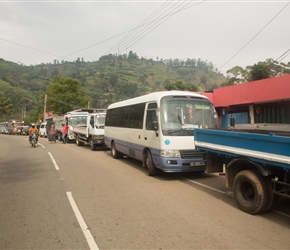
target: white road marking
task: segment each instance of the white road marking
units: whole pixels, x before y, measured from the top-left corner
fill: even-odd
[[[218,192],[222,194],[227,194],[227,193],[217,189],[211,187],[200,183],[186,178],[183,178],[186,180],[193,183],[198,185],[212,190]]]
[[[39,143],[36,143],[39,145],[44,148],[45,148],[45,146]]]
[[[67,195],[73,210],[80,226],[86,239],[88,244],[91,250],[92,249],[99,249],[93,237],[84,220],[73,198],[71,192],[66,192]]]
[[[58,169],[59,171],[59,168],[55,160],[49,151],[48,153],[57,171]]]

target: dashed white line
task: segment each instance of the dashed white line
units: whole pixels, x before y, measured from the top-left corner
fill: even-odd
[[[99,249],[93,237],[84,220],[73,198],[71,192],[66,192],[66,193],[71,205],[76,217],[81,228],[85,237],[90,248],[91,249]]]
[[[44,148],[45,148],[45,146],[39,143],[36,143],[39,145]]]
[[[48,153],[57,171],[58,169],[59,171],[59,168],[55,160],[49,151]]]

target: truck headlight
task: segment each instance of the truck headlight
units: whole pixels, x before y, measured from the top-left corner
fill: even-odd
[[[165,157],[180,158],[181,156],[179,150],[161,150],[160,152],[160,156]]]

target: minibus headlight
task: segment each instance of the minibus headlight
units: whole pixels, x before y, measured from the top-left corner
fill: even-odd
[[[181,156],[179,150],[161,150],[160,155],[163,157],[167,157],[180,158]]]

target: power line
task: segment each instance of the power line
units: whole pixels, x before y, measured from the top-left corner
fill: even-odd
[[[280,62],[287,57],[290,53],[290,48],[275,60],[278,62]]]
[[[197,1],[183,1],[181,4],[180,1],[170,0],[172,1],[168,1],[162,5],[137,26],[130,30],[121,33],[89,46],[64,56],[59,55],[25,45],[5,39],[0,37],[0,40],[18,45],[24,47],[63,59],[66,58],[72,60],[68,57],[84,50],[88,49],[122,35],[129,33],[127,36],[122,39],[113,47],[108,51],[116,50],[116,47],[120,48],[118,45],[123,44],[121,48],[122,51],[128,47],[133,45],[166,21],[171,17],[179,12],[202,3],[206,2],[214,2],[209,0]],[[283,11],[289,4],[289,0],[288,2],[264,27],[237,52],[220,67],[219,70],[222,68],[236,56],[253,40]],[[168,11],[175,6],[171,6],[167,11],[166,9],[163,13],[153,20],[151,19],[172,3],[180,3],[174,10],[175,11]],[[289,55],[289,50],[279,57],[282,60]],[[140,34],[140,30],[143,26],[143,33]],[[187,5],[191,3],[194,2],[194,5],[187,6]],[[180,6],[186,2],[186,6]],[[232,2],[241,2],[239,1],[229,1]],[[245,2],[254,2],[252,1],[242,1]],[[153,2],[159,2],[158,0]],[[284,1],[278,1],[281,2],[286,2]],[[139,30],[136,34],[135,32]]]
[[[164,4],[160,7],[148,17],[140,24],[136,27],[132,29],[125,31],[114,36],[108,38],[101,41],[88,46],[71,53],[64,56],[63,58],[65,58],[67,57],[75,54],[93,47],[100,44],[108,41],[115,38],[125,34],[128,33],[130,34],[126,36],[126,37],[122,39],[114,46],[105,53],[105,54],[109,54],[111,50],[113,52],[110,53],[114,54],[113,51],[116,50],[117,50],[118,53],[118,44],[126,38],[130,36],[135,30],[145,26],[152,23],[153,22],[157,21],[166,17],[171,17],[177,13],[181,11],[197,5],[201,3],[205,2],[208,0],[204,0],[200,1],[193,1],[196,2],[196,3],[190,6],[181,8],[178,11],[172,12],[166,15],[161,18],[160,17],[150,22],[143,23],[147,20],[147,19],[157,12],[158,13],[160,8],[162,8],[168,4],[170,4],[168,2]],[[192,0],[190,1],[184,1],[188,3],[186,4],[193,2]],[[129,46],[124,45],[126,46],[122,46],[123,49],[123,47],[125,48]],[[177,1],[171,0],[171,2],[175,2]],[[166,20],[162,22],[162,23],[166,21],[167,19]],[[141,37],[143,38],[145,35]],[[149,32],[145,33],[148,34]],[[139,41],[141,38],[138,40]],[[135,44],[137,41],[134,43]]]
[[[123,51],[128,47],[133,45],[144,37],[162,24],[174,15],[180,12],[181,11],[197,5],[206,1],[208,0],[199,1],[193,5],[187,6],[188,5],[192,2],[192,0],[190,1],[185,1],[180,4],[176,7],[171,7],[162,14],[153,20],[144,24],[138,26],[133,30],[135,30],[139,27],[144,27],[144,26],[149,24],[150,26],[149,27],[145,27],[145,31],[143,28],[143,34],[142,32],[141,34],[142,30],[139,30],[133,37],[128,39],[127,44],[121,46],[123,47],[122,51]],[[173,11],[170,11],[171,8],[174,8]],[[186,5],[182,7],[183,4],[186,3]],[[118,50],[120,50],[120,47],[118,47]],[[118,46],[119,44],[115,45]]]
[[[4,40],[3,41],[18,45],[19,46],[20,46],[33,50],[43,53],[54,56],[55,57],[61,58],[65,58],[65,57],[58,55],[45,51],[35,48],[25,45],[15,42],[5,39],[0,37],[0,40]]]
[[[127,44],[123,45],[123,49],[120,51],[124,51],[124,49],[133,45],[155,29],[170,18],[172,16],[178,12],[178,11],[174,12],[170,12],[167,14],[159,17],[152,21],[151,21],[149,26],[145,27],[144,28],[143,30],[139,30],[134,36],[127,41]],[[176,9],[180,7],[178,6],[174,8]],[[165,17],[166,19],[164,21],[162,21]],[[184,3],[182,3],[178,5],[182,5]],[[170,15],[169,17],[167,16],[169,15]]]
[[[115,48],[119,46],[117,45],[121,43],[119,42],[123,42],[126,38],[131,36],[135,31],[137,29],[138,29],[144,25],[146,25],[148,24],[144,21],[147,21],[148,18],[150,21],[151,16],[153,16],[161,10],[158,9],[161,9],[162,11],[163,6],[169,4],[169,2],[167,2],[162,5],[156,10],[148,17],[136,27],[130,30],[130,33],[122,39],[114,46],[107,52],[104,54],[109,54],[111,50],[115,49]]]
[[[219,69],[220,70],[222,68],[236,56],[250,43],[267,27],[275,18],[276,20],[276,17],[290,4],[289,0],[288,3],[273,17],[264,27],[259,30],[257,34],[253,37],[239,50],[223,64]]]
[[[81,108],[81,107],[70,103],[59,100],[50,96],[47,96],[47,98],[52,100],[61,104],[63,104],[70,107],[77,109],[77,108]]]

